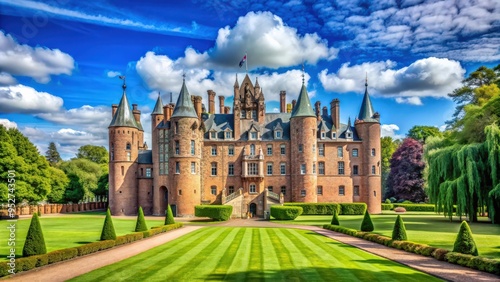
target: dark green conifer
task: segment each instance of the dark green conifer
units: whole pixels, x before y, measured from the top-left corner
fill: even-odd
[[[174,224],[175,222],[172,211],[170,205],[167,205],[166,215],[165,220],[165,225]]]
[[[469,226],[466,221],[463,221],[461,225],[454,244],[453,252],[456,252],[465,254],[469,254],[474,256],[478,256],[478,250],[476,246],[475,242],[472,236],[472,233]]]
[[[394,225],[392,236],[392,240],[405,241],[407,240],[407,236],[405,226],[402,217],[399,215],[398,215]]]
[[[46,247],[43,234],[39,220],[38,216],[35,212],[32,217],[30,225],[28,231],[23,249],[23,256],[25,257],[29,256],[45,254],[46,252]]]
[[[100,240],[114,240],[116,239],[116,235],[112,220],[111,215],[109,208],[107,210],[106,216],[103,227]]]
[[[137,219],[136,223],[135,232],[140,232],[149,230],[148,229],[145,220],[143,211],[142,207],[139,207]]]
[[[368,210],[366,210],[364,216],[363,220],[361,224],[361,231],[368,232],[370,232],[374,230],[374,226],[369,213],[368,214]]]
[[[333,216],[331,221],[331,225],[338,225],[336,226],[340,225],[339,219],[338,216],[337,209],[334,209],[334,211]]]

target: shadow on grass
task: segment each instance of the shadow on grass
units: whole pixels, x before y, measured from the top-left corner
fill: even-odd
[[[73,243],[77,244],[86,244],[95,242],[97,241],[80,241],[76,242]]]

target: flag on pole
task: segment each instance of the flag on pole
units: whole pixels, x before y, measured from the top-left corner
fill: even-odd
[[[241,68],[244,63],[245,63],[247,58],[246,53],[245,55],[239,63],[239,67]]]

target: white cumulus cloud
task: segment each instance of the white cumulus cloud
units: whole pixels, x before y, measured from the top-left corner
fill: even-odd
[[[115,71],[108,71],[107,73],[107,77],[113,78],[114,77],[121,75],[121,72]]]
[[[5,72],[0,72],[0,85],[6,85],[4,86],[11,85],[17,84],[17,80],[9,74]]]
[[[418,105],[416,106],[424,105],[419,97],[398,97],[394,100],[398,103],[403,104]]]
[[[7,119],[0,119],[0,125],[2,125],[6,128],[8,129],[9,128],[17,128],[17,123],[9,120]]]
[[[30,114],[50,112],[56,112],[63,106],[63,99],[61,98],[45,92],[39,92],[33,88],[19,84],[17,85],[0,87],[0,113],[26,113]]]
[[[399,131],[400,129],[398,125],[394,124],[382,124],[381,127],[381,137],[385,137],[388,136],[393,138],[394,139],[399,139],[404,138],[404,136],[396,133],[396,131]]]

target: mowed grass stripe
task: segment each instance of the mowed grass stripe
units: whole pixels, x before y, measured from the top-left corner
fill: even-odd
[[[263,258],[263,266],[262,270],[264,274],[264,279],[267,281],[285,281],[285,277],[283,276],[283,272],[281,272],[280,263],[276,251],[275,247],[270,238],[270,234],[269,233],[270,229],[266,228],[261,228],[259,229],[261,241],[261,250]]]
[[[250,256],[249,260],[249,275],[247,276],[247,280],[254,281],[262,281],[263,279],[261,272],[262,272],[262,255],[259,229],[255,228],[252,228],[252,240]]]
[[[241,246],[245,232],[245,228],[235,228],[238,232],[234,238],[232,244],[227,248],[222,257],[219,261],[213,272],[209,276],[208,280],[225,280],[227,272],[234,261],[234,256],[237,251]]]
[[[283,243],[280,238],[278,232],[276,232],[280,229],[268,229],[268,232],[279,262],[280,268],[282,272],[285,277],[285,281],[292,281],[298,280],[302,281],[305,279],[292,260],[292,255],[287,248]]]
[[[227,272],[227,275],[231,277],[232,280],[237,281],[243,281],[246,277],[246,272],[244,271],[248,269],[251,247],[252,243],[251,241],[253,229],[249,228],[244,228],[245,232],[242,240],[240,243],[239,247],[234,255],[234,259],[232,263]]]

